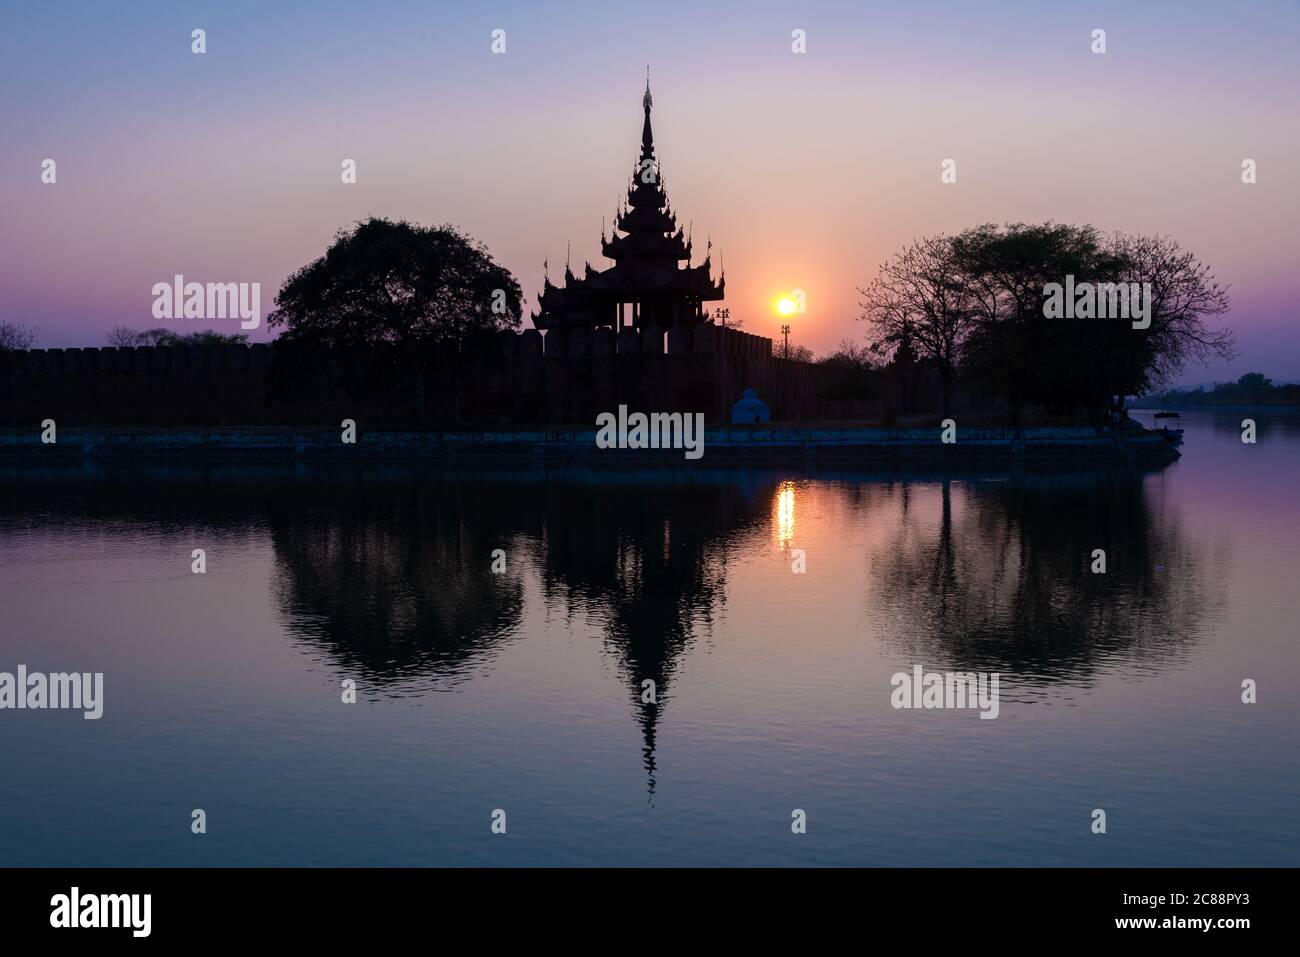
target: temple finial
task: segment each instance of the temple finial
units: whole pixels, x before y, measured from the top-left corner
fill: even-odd
[[[641,157],[642,161],[653,156],[653,139],[650,118],[652,103],[652,99],[649,86],[649,69],[647,65],[647,75],[646,88],[643,98],[644,117],[642,141],[642,150]]]

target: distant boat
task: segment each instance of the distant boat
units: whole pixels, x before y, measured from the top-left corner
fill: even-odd
[[[1183,429],[1179,427],[1180,417],[1177,412],[1169,411],[1161,411],[1154,414],[1154,418],[1158,423],[1162,420],[1167,424],[1162,424],[1159,430],[1164,437],[1172,444],[1176,446],[1182,444],[1183,438]]]

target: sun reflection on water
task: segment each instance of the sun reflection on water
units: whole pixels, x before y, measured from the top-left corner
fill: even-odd
[[[778,488],[775,504],[775,514],[774,527],[778,547],[785,549],[791,544],[793,538],[795,523],[795,494],[793,482],[786,481],[781,483]]]

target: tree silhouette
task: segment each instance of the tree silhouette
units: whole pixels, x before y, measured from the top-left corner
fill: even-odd
[[[145,347],[197,347],[243,345],[248,343],[249,337],[246,333],[222,333],[212,330],[202,330],[182,335],[164,327],[157,327],[142,331],[137,331],[125,326],[120,325],[112,328],[106,335],[106,340],[109,346],[120,348]]]
[[[872,551],[872,577],[866,602],[898,609],[903,626],[887,638],[907,657],[949,670],[1010,672],[1026,687],[1064,680],[1091,681],[1109,659],[1121,657],[1149,668],[1184,657],[1204,633],[1204,622],[1222,598],[1202,545],[1153,500],[1142,470],[1117,466],[1080,471],[1013,472],[1005,481],[984,482],[944,477],[938,486],[903,487]],[[1106,575],[1092,572],[1093,548],[1103,548],[1109,565]]]
[[[2,321],[0,325],[0,352],[7,351],[21,351],[31,349],[36,339],[37,329],[9,321]]]
[[[948,237],[936,236],[915,242],[886,262],[870,286],[861,290],[862,317],[871,323],[868,335],[873,355],[888,355],[905,343],[937,370],[942,386],[942,413],[947,416],[961,349],[974,322],[972,279],[960,266],[953,254],[953,243]]]
[[[945,412],[951,381],[959,375],[1005,397],[1018,424],[1025,402],[1036,402],[1058,415],[1083,407],[1097,424],[1128,395],[1137,395],[1172,380],[1188,362],[1234,356],[1232,332],[1206,325],[1205,319],[1228,311],[1228,295],[1205,264],[1169,237],[1101,233],[1091,226],[1022,223],[1000,226],[985,223],[954,236],[922,238],[887,261],[863,295],[861,318],[870,321],[868,339],[874,351],[885,355],[909,346],[921,361],[938,371],[943,384]],[[1049,317],[1044,309],[1049,284],[1062,285],[1069,276],[1078,284],[1130,284],[1151,289],[1150,314],[1145,328],[1135,326],[1130,315]]]
[[[339,233],[325,255],[295,272],[281,287],[267,325],[286,329],[277,342],[288,363],[305,352],[329,351],[344,356],[363,380],[372,382],[397,372],[415,375],[421,425],[425,418],[425,372],[436,353],[454,376],[459,373],[456,358],[465,342],[478,335],[519,328],[522,298],[519,285],[510,272],[493,260],[485,247],[448,225],[431,228],[373,217]]]

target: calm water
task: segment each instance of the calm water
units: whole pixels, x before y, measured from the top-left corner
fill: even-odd
[[[104,671],[105,717],[85,722],[77,712],[0,710],[0,865],[466,864],[1293,865],[1300,863],[1300,586],[1300,415],[1258,414],[1259,444],[1239,442],[1240,414],[1189,413],[1183,460],[1145,475],[1116,469],[982,473],[450,471],[404,467],[0,467],[0,671]],[[913,667],[1001,672],[1001,714],[892,709],[890,675]],[[1090,834],[1091,809],[1107,809],[1109,834]],[[206,809],[208,834],[190,834],[190,809]],[[1259,704],[1240,703],[1242,679],[1258,680]],[[489,833],[492,809],[507,810],[508,834]],[[808,812],[808,834],[790,833],[791,809]],[[207,575],[189,572],[193,548],[207,550]],[[1092,549],[1106,549],[1108,574],[1089,572]],[[340,681],[357,681],[358,703],[341,703]],[[656,682],[658,705],[640,703],[645,680]],[[495,548],[506,552],[505,573],[490,572]],[[806,574],[792,574],[796,548],[806,555]]]

